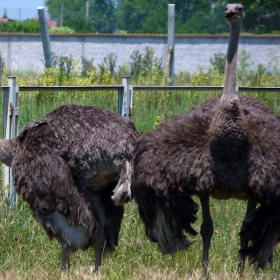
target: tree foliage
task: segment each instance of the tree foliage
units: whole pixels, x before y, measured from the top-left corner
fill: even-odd
[[[67,26],[73,29],[79,33],[90,33],[94,32],[105,33],[112,33],[116,30],[115,23],[115,7],[112,0],[97,0],[99,1],[91,0],[45,0],[45,4],[48,8],[48,12],[53,20],[57,21],[60,26]]]
[[[142,34],[167,34],[168,10],[168,4],[175,4],[175,30],[176,34],[221,34],[229,31],[229,27],[223,18],[225,2],[224,0],[122,0],[45,0],[45,4],[52,19],[56,21],[59,27],[66,26],[74,30],[78,33],[93,33]],[[242,32],[259,33],[280,33],[280,0],[243,0],[242,2],[246,15],[242,25]],[[1,23],[1,30],[11,30],[10,26]],[[22,32],[23,28],[18,28],[14,26],[12,28],[13,32]],[[28,32],[35,32],[35,29]]]
[[[280,33],[280,0],[263,0],[261,1],[243,0],[242,3],[246,12],[246,16],[243,25],[243,29],[248,32],[255,33]]]

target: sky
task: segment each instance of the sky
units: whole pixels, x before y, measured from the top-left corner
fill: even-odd
[[[22,9],[37,9],[39,5],[40,6],[44,6],[44,0],[0,0],[0,8],[5,8],[9,9],[10,8],[17,9],[21,8]]]
[[[9,18],[10,18],[18,20],[23,20],[27,18],[37,17],[37,8],[40,6],[44,6],[44,0],[0,0],[0,17],[2,17],[5,9],[6,9]]]

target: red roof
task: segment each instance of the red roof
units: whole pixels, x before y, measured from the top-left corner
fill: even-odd
[[[57,23],[54,21],[50,19],[46,19],[47,23],[50,29],[51,28],[56,28],[57,27]]]

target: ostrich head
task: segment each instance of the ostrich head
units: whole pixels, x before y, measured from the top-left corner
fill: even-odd
[[[227,4],[225,8],[225,19],[229,22],[227,23],[232,24],[237,22],[241,22],[242,20],[245,16],[245,14],[243,10],[243,6],[240,4]]]

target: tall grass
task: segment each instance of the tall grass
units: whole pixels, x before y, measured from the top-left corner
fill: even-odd
[[[40,118],[49,113],[56,108],[63,105],[70,104],[74,104],[88,106],[96,106],[102,109],[117,113],[118,109],[118,100],[117,102],[118,94],[116,91],[71,91],[67,92],[55,91],[50,91],[27,92],[19,92],[19,105],[20,109],[19,120],[19,127],[21,128],[32,121]]]

